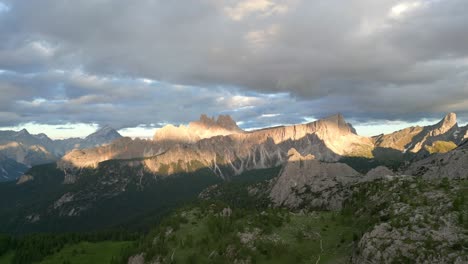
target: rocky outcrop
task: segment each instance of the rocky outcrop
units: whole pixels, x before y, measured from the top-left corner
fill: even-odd
[[[33,179],[35,178],[31,175],[25,175],[27,174],[20,176],[16,184],[19,185],[23,184],[27,182],[35,180]]]
[[[361,175],[346,164],[336,163],[324,163],[317,160],[311,155],[303,156],[293,149],[288,152],[289,159],[272,188],[270,194],[270,198],[276,206],[283,206],[294,209],[304,207],[326,209],[340,209],[343,201],[350,192],[345,187],[353,183],[358,182]]]
[[[128,260],[128,264],[144,264],[145,262],[144,254],[142,253],[132,256],[130,256]]]
[[[452,179],[468,179],[468,143],[465,142],[457,148],[449,152],[442,154],[436,154],[424,159],[413,163],[405,170],[405,174],[410,175],[420,176],[426,178],[444,178],[444,177]]]
[[[374,218],[376,222],[359,240],[355,253],[352,258],[351,263],[468,263],[468,257],[466,253],[465,244],[468,238],[464,224],[464,214],[460,200],[464,190],[459,181],[443,181],[421,180],[416,177],[404,177],[400,176],[359,186],[357,192],[361,193],[356,197],[365,197],[365,204],[358,198],[354,201],[360,210],[355,211],[356,215]]]
[[[372,169],[368,172],[367,172],[365,176],[361,181],[372,181],[377,179],[393,177],[395,174],[393,171],[388,168],[384,166],[379,166],[377,167]]]

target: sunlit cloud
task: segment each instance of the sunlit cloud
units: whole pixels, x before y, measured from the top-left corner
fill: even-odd
[[[239,21],[250,15],[255,14],[259,14],[262,16],[267,16],[277,14],[281,14],[287,12],[288,6],[284,4],[280,4],[270,0],[240,0],[235,5],[224,8],[226,13],[232,20]]]
[[[392,18],[399,18],[408,13],[422,6],[424,4],[420,1],[413,1],[409,2],[403,2],[396,5],[392,7],[389,13],[389,16]]]

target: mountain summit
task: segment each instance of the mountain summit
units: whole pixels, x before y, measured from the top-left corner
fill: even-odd
[[[373,137],[375,141],[376,147],[381,148],[398,150],[404,153],[408,152],[413,153],[418,153],[435,144],[440,144],[440,142],[452,142],[456,145],[460,144],[464,139],[468,127],[459,128],[457,122],[457,118],[455,113],[449,113],[440,121],[436,124],[429,126],[421,127],[419,126],[411,127],[385,135],[381,135]]]
[[[99,129],[95,132],[87,136],[80,145],[80,146],[85,148],[92,147],[93,147],[107,143],[109,143],[114,140],[122,137],[115,129],[111,127],[106,125]]]
[[[457,119],[457,117],[455,113],[449,113],[438,123],[434,125],[432,131],[432,135],[435,136],[447,133],[449,130],[455,127],[458,128]]]
[[[209,118],[206,114],[202,114],[200,117],[199,121],[192,122],[189,124],[189,128],[192,125],[203,125],[207,127],[207,128],[211,128],[215,127],[217,128],[221,128],[232,131],[241,131],[241,130],[237,125],[235,121],[228,115],[219,115],[217,119],[213,118],[215,117]]]
[[[180,125],[181,126],[167,125],[162,128],[157,130],[153,138],[156,141],[165,142],[193,143],[202,139],[209,138],[216,136],[224,136],[232,134],[243,133],[243,131],[239,128],[234,120],[228,115],[220,115],[217,119],[211,118],[204,114],[203,113],[198,121],[190,122],[188,126]]]

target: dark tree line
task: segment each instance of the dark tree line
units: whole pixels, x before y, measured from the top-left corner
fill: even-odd
[[[5,235],[0,235],[0,255],[12,250],[14,251],[14,255],[12,264],[27,264],[41,261],[47,256],[58,252],[65,246],[69,244],[74,244],[83,241],[94,242],[110,240],[115,241],[126,241],[135,240],[138,236],[137,234],[128,232],[124,230],[114,230],[110,231],[87,233],[47,234],[33,234],[21,237],[12,237]]]

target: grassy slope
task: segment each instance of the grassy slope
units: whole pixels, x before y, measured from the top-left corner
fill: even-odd
[[[129,246],[131,242],[123,242],[105,241],[103,242],[92,243],[88,242],[81,242],[77,244],[69,245],[65,247],[54,255],[49,256],[40,263],[43,264],[55,264],[70,263],[70,264],[77,263],[75,264],[84,263],[110,263],[112,257],[118,254],[121,250],[127,246]]]
[[[456,148],[457,146],[456,144],[450,141],[436,141],[430,146],[425,146],[426,150],[431,154],[438,153],[446,153]]]
[[[342,214],[330,212],[316,212],[305,214],[294,214],[281,210],[254,211],[250,210],[234,209],[231,217],[223,217],[219,216],[222,206],[217,208],[209,207],[209,209],[195,208],[188,211],[181,211],[169,219],[147,237],[140,249],[148,253],[150,257],[155,256],[161,256],[168,262],[172,257],[176,263],[231,263],[236,260],[250,259],[256,263],[315,263],[320,257],[320,263],[347,263],[352,252],[355,238],[354,232],[357,228],[352,220],[343,218]],[[242,242],[241,234],[254,234],[251,242]],[[156,246],[152,243],[157,238]]]

